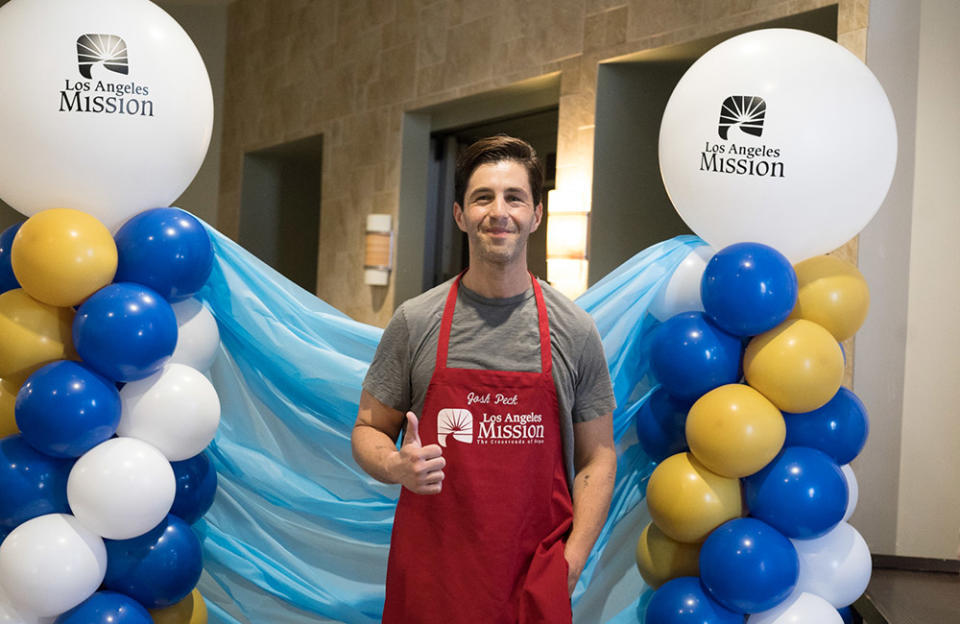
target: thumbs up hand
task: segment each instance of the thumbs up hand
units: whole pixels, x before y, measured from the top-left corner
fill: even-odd
[[[443,469],[445,465],[441,447],[435,443],[424,447],[420,441],[418,417],[412,412],[406,412],[407,428],[401,448],[394,454],[390,471],[394,481],[399,483],[414,493],[427,495],[440,493],[444,476]]]

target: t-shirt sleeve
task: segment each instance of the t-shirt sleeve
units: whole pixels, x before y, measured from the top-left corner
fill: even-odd
[[[610,377],[600,335],[591,319],[580,355],[572,416],[574,422],[585,422],[612,412],[616,406]]]
[[[411,364],[409,340],[409,332],[403,306],[401,306],[391,319],[384,331],[373,359],[362,384],[362,388],[386,406],[402,411],[407,411],[411,404],[410,368]]]

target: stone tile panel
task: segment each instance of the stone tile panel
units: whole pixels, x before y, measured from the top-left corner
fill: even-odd
[[[486,17],[450,28],[447,33],[447,38],[444,80],[444,88],[458,87],[488,79],[492,73],[492,33],[495,22],[494,17]]]
[[[418,27],[418,56],[417,60],[418,68],[444,62],[446,58],[448,7],[446,2],[438,2],[419,10]]]
[[[633,40],[695,25],[701,22],[704,4],[721,4],[710,0],[630,0],[627,27],[627,40]]]

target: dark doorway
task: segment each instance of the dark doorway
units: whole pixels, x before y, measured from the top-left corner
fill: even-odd
[[[0,199],[0,232],[15,224],[25,221],[27,217],[21,214]]]
[[[239,243],[269,265],[308,291],[316,292],[317,262],[321,199],[322,136],[315,136],[245,154],[243,175]]]
[[[467,236],[459,230],[453,218],[452,209],[454,201],[454,171],[457,158],[463,150],[478,139],[502,133],[524,139],[533,146],[544,165],[545,173],[543,201],[544,220],[528,241],[528,269],[537,276],[546,280],[546,226],[547,192],[555,188],[556,154],[558,119],[558,108],[552,108],[430,134],[429,184],[424,253],[426,289],[441,283],[461,272],[468,264]]]

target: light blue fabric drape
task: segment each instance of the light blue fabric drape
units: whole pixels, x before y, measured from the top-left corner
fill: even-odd
[[[209,450],[220,479],[215,505],[196,526],[204,544],[205,572],[200,588],[209,601],[211,623],[378,622],[382,607],[384,576],[397,487],[380,484],[364,474],[351,458],[350,433],[355,418],[362,380],[382,331],[354,321],[283,277],[210,227],[215,253],[214,271],[200,295],[217,318],[223,343],[210,375],[223,403],[221,425]],[[604,569],[604,551],[632,547],[637,531],[618,530],[618,524],[641,502],[652,464],[636,444],[631,420],[652,386],[647,375],[646,339],[654,323],[646,312],[656,292],[691,249],[704,243],[690,236],[665,241],[638,254],[585,293],[577,302],[593,316],[602,336],[619,408],[613,417],[620,458],[611,513],[574,595],[577,620],[598,622],[596,611],[616,579]],[[636,602],[614,619],[635,622]]]

